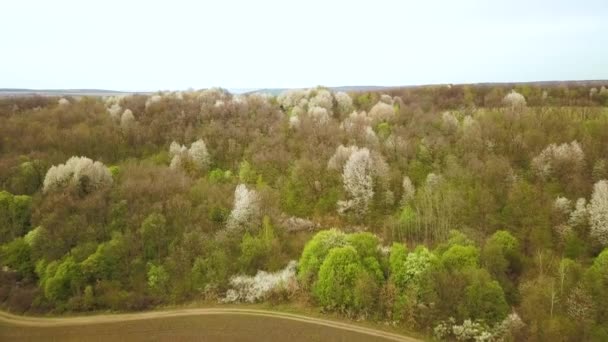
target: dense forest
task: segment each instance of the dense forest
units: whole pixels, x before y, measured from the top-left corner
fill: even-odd
[[[278,96],[259,94],[234,95],[220,88],[116,97],[0,97],[0,302],[4,310],[22,313],[56,313],[107,310],[142,310],[168,304],[235,302],[294,303],[353,318],[387,323],[417,331],[437,340],[482,341],[608,341],[608,91],[603,85],[565,84],[434,86],[390,89],[383,92],[333,92],[325,88],[287,91]]]

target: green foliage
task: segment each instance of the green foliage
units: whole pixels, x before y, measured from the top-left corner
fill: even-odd
[[[150,260],[154,259],[159,260],[165,255],[167,246],[166,243],[167,234],[166,219],[161,213],[151,213],[143,222],[140,229],[140,233],[142,238],[145,257]]]
[[[479,249],[473,246],[468,246],[454,245],[441,255],[441,262],[444,268],[452,272],[457,272],[472,268],[477,268],[479,265]]]
[[[392,282],[399,288],[404,288],[409,278],[406,268],[407,255],[407,249],[405,245],[398,243],[394,243],[391,248],[390,253],[389,266],[390,264],[390,274]]]
[[[472,270],[470,284],[466,288],[466,301],[461,304],[466,305],[466,311],[471,318],[482,319],[488,322],[493,323],[498,322],[504,318],[508,313],[509,307],[506,301],[504,293],[500,285],[497,281],[491,279],[490,275],[484,270]]]
[[[320,304],[327,309],[345,312],[357,309],[357,305],[354,290],[358,281],[362,279],[362,274],[366,273],[356,249],[350,246],[332,248],[320,267],[318,279],[315,283],[313,291]],[[363,295],[359,294],[359,302],[363,301]]]
[[[310,286],[316,279],[317,274],[325,258],[331,249],[335,247],[345,246],[347,243],[345,234],[335,229],[318,232],[305,246],[299,261],[298,272],[298,277],[304,286]]]
[[[170,280],[169,275],[165,269],[163,265],[157,265],[150,263],[148,265],[147,280],[148,288],[154,293],[161,296],[166,294]]]
[[[30,228],[30,219],[32,207],[32,197],[25,195],[13,195],[5,191],[0,191],[0,243],[9,242],[15,238],[25,235]]]
[[[47,266],[43,276],[40,277],[41,283],[44,284],[44,294],[46,298],[52,301],[57,302],[66,300],[78,291],[82,283],[82,275],[80,266],[75,261],[72,257],[68,257],[60,262],[52,262]]]
[[[245,160],[240,163],[239,170],[239,179],[241,183],[252,184],[254,184],[258,178],[256,173],[249,162]]]
[[[31,245],[23,238],[17,238],[12,241],[4,245],[0,246],[0,266],[5,266],[16,271],[21,277],[31,279],[35,276],[34,271],[35,268],[32,256]]]
[[[258,232],[257,236],[253,236],[248,232],[244,234],[240,247],[241,251],[241,255],[239,259],[239,263],[243,272],[250,274],[254,274],[259,270],[272,269],[275,264],[279,256],[279,246],[277,238],[275,236],[274,229],[268,216],[265,216],[263,222],[263,228]]]

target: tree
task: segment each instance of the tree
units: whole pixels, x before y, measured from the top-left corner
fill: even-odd
[[[257,224],[259,220],[260,210],[260,199],[257,191],[248,189],[246,185],[240,183],[236,188],[234,194],[234,201],[233,208],[227,221],[226,228],[230,231],[237,231],[246,230]]]
[[[513,90],[503,98],[503,104],[508,107],[512,109],[521,109],[525,107],[526,105],[526,100],[524,96],[514,90]]]
[[[316,234],[305,246],[299,261],[298,270],[298,278],[305,288],[310,285],[317,279],[317,275],[322,263],[331,249],[337,247],[345,246],[347,243],[345,234],[335,229],[321,231]]]
[[[130,109],[126,109],[122,114],[120,120],[120,125],[122,129],[126,131],[127,130],[131,128],[135,122],[135,118],[131,110]]]
[[[166,242],[167,234],[166,219],[161,213],[151,213],[142,223],[140,229],[140,233],[142,237],[143,247],[145,257],[149,260],[155,260],[160,261],[165,254],[167,246],[167,240]]]
[[[56,166],[52,166],[47,172],[43,184],[43,192],[55,191],[69,185],[77,187],[86,194],[100,188],[112,185],[113,180],[109,169],[102,163],[98,161],[94,161],[85,157],[72,157],[64,164],[60,164]]]
[[[374,195],[373,184],[373,165],[369,150],[364,148],[353,153],[344,166],[343,179],[345,189],[349,195],[350,199],[338,203],[339,213],[345,213],[349,211],[353,211],[356,217],[363,217],[368,211],[370,203]]]
[[[591,231],[590,232],[591,236],[604,246],[608,244],[608,180],[602,180],[595,183],[591,200],[588,208]]]
[[[441,262],[445,268],[447,270],[451,272],[458,272],[462,271],[466,269],[477,268],[479,264],[479,251],[476,247],[472,246],[468,246],[454,245],[441,255]]]
[[[489,274],[484,270],[480,269],[472,272],[470,282],[466,289],[466,310],[470,318],[482,319],[492,323],[498,322],[505,318],[508,312],[509,308],[505,298],[504,293],[499,283],[491,278]]]
[[[319,269],[319,275],[318,279],[314,285],[313,291],[320,304],[326,309],[344,312],[357,308],[354,290],[358,282],[363,276],[365,271],[355,248],[350,246],[332,248]]]
[[[406,267],[407,255],[408,257],[407,249],[405,245],[400,243],[394,243],[391,248],[390,253],[389,261],[390,277],[391,281],[399,288],[403,288],[406,286],[408,278],[409,278]]]

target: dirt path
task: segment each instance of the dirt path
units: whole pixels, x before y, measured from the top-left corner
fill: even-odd
[[[0,312],[0,322],[10,325],[25,327],[64,327],[90,325],[136,321],[177,317],[212,315],[230,315],[264,317],[276,318],[329,327],[367,335],[388,340],[407,342],[418,342],[422,340],[397,334],[341,322],[286,313],[252,309],[224,308],[200,308],[198,309],[179,309],[163,311],[155,311],[139,313],[98,315],[90,316],[50,318],[33,317],[12,315],[4,312]]]

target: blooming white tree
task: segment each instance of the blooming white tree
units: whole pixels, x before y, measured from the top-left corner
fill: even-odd
[[[329,159],[327,169],[338,171],[343,170],[344,166],[350,157],[354,152],[358,151],[359,147],[352,145],[347,147],[343,145],[339,145],[336,150],[333,156]]]
[[[387,103],[380,101],[374,105],[371,109],[369,113],[369,117],[373,120],[373,122],[387,121],[394,117],[395,111],[392,104]]]
[[[118,103],[114,103],[109,107],[108,106],[107,110],[110,115],[113,119],[118,120],[120,117],[120,113],[122,112],[122,108]]]
[[[575,209],[570,213],[570,217],[568,223],[569,225],[574,227],[583,225],[588,222],[588,217],[587,204],[585,198],[579,198],[575,205]]]
[[[559,196],[554,202],[553,208],[559,213],[567,215],[570,214],[572,202],[567,198]]]
[[[58,101],[58,104],[61,106],[66,106],[70,104],[70,101],[64,98],[60,98]]]
[[[392,105],[393,103],[393,99],[390,95],[386,94],[382,94],[380,97],[379,101],[382,102]]]
[[[526,105],[526,100],[524,96],[514,90],[513,90],[503,98],[503,104],[508,107],[512,109],[521,109],[525,107]]]
[[[588,208],[590,224],[590,235],[596,239],[601,245],[608,245],[608,180],[601,180],[595,183],[591,200]]]
[[[325,89],[316,89],[316,95],[310,98],[309,99],[309,107],[320,107],[325,108],[329,113],[333,108],[333,98],[331,92]]]
[[[370,152],[366,147],[353,152],[344,166],[343,177],[344,188],[349,195],[350,199],[345,201],[338,201],[338,211],[343,214],[349,211],[353,211],[356,216],[362,216],[366,214],[374,194],[373,185],[373,179],[374,167],[372,158]]]
[[[443,181],[443,176],[433,173],[429,173],[426,178],[426,187],[430,189],[436,189]]]
[[[246,229],[251,225],[258,221],[259,221],[260,209],[260,199],[257,191],[248,189],[246,185],[240,184],[235,188],[233,208],[227,220],[227,229],[230,231],[240,231]]]
[[[307,90],[296,89],[294,90],[289,90],[282,93],[277,97],[277,101],[283,108],[287,110],[299,104],[301,100],[305,99],[307,96]]]
[[[334,95],[339,113],[345,114],[350,113],[353,109],[353,102],[351,96],[344,92],[338,92],[334,94]]]
[[[184,163],[188,162],[198,169],[205,169],[210,163],[210,157],[204,140],[200,139],[193,143],[192,143],[189,149],[185,146],[174,142],[172,142],[169,148],[169,154],[172,158],[170,166],[173,169],[184,166]]]
[[[572,173],[577,173],[581,171],[585,163],[585,156],[579,143],[575,140],[570,143],[564,143],[559,145],[551,144],[544,149],[539,155],[533,158],[531,165],[532,168],[540,177],[545,178],[549,177],[554,174],[556,170]]]
[[[317,106],[311,106],[308,111],[308,115],[316,122],[320,124],[326,124],[330,119],[330,115],[327,109],[323,107]]]
[[[403,179],[402,185],[403,191],[403,193],[401,201],[402,205],[404,205],[408,202],[414,197],[415,193],[415,187],[412,182],[410,178],[406,175]]]
[[[94,161],[89,158],[83,157],[79,157],[73,156],[64,164],[60,164],[56,166],[52,166],[47,172],[43,184],[43,192],[48,192],[57,190],[69,185],[73,185],[82,186],[84,191],[89,191],[111,185],[113,181],[112,176],[108,168],[102,163],[98,161]]]
[[[205,142],[201,139],[200,139],[192,143],[190,148],[188,152],[191,159],[198,168],[203,168],[208,166],[210,162],[210,158]]]
[[[120,125],[123,130],[126,130],[130,128],[135,122],[135,118],[131,110],[127,109],[122,113],[120,121]]]
[[[450,133],[454,133],[458,129],[459,123],[458,119],[451,113],[451,112],[447,111],[442,114],[442,128],[445,132]]]
[[[157,94],[157,95],[150,96],[146,101],[145,104],[145,108],[147,109],[154,104],[159,102],[162,100],[162,96]]]

